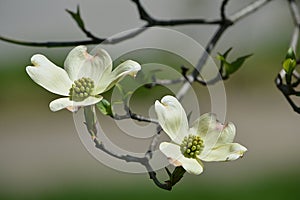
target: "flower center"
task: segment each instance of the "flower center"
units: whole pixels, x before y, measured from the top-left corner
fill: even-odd
[[[200,137],[201,136],[191,135],[191,134],[187,136],[183,139],[181,146],[180,144],[180,149],[183,155],[188,158],[196,158],[196,156],[200,154],[203,149],[204,146],[203,141]]]
[[[83,78],[76,80],[72,85],[72,86],[69,91],[70,99],[70,100],[77,101],[82,101],[88,97],[92,95],[91,94],[94,88],[94,83],[92,79],[83,77]]]

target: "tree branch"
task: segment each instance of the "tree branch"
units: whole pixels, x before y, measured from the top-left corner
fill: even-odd
[[[157,124],[158,124],[157,120],[145,117],[141,115],[139,115],[135,113],[134,113],[130,110],[127,114],[123,115],[119,115],[115,114],[112,118],[116,120],[132,119],[137,120],[135,121],[146,122]]]
[[[293,76],[295,80],[294,82],[289,82],[283,83],[283,79],[288,76],[287,75],[286,71],[282,68],[281,70],[278,74],[275,80],[275,83],[277,87],[281,92],[284,96],[290,105],[296,113],[300,114],[300,107],[296,105],[292,99],[291,100],[290,96],[300,96],[300,92],[295,90],[295,89],[300,83],[300,77],[297,71],[295,69],[293,72]],[[294,29],[293,33],[291,37],[290,46],[293,50],[295,52],[296,52],[299,39],[300,25],[300,13],[295,1],[296,0],[288,0],[290,10],[294,23]],[[299,62],[296,63],[299,64]]]
[[[140,19],[147,22],[147,27],[158,26],[174,26],[183,25],[198,24],[202,24],[211,25],[218,24],[222,23],[222,20],[216,20],[198,19],[184,19],[166,20],[159,20],[152,17],[150,15],[144,8],[141,3],[140,0],[131,0],[136,4],[140,17]],[[224,0],[226,1],[228,0]]]
[[[275,80],[275,83],[277,87],[281,92],[284,96],[290,105],[296,113],[300,114],[300,107],[296,105],[290,97],[290,96],[294,95],[299,96],[299,92],[296,91],[292,88],[297,86],[299,83],[299,76],[296,82],[296,85],[294,82],[294,86],[292,85],[287,85],[283,83],[282,77],[286,76],[285,75],[285,72],[283,75],[282,71],[283,72],[282,70],[281,73],[280,72]],[[297,73],[296,77],[298,75]]]
[[[298,41],[299,40],[299,36],[300,20],[300,15],[299,10],[297,6],[295,1],[293,0],[289,0],[289,6],[293,19],[295,27],[294,30],[291,41],[290,46],[291,47],[292,47],[295,53],[296,53]]]
[[[240,20],[245,17],[254,12],[258,9],[262,7],[267,4],[267,3],[271,1],[272,0],[258,0],[250,4],[246,7],[230,16],[229,19],[234,23]]]
[[[186,25],[195,24],[212,25],[221,24],[224,20],[217,20],[195,19],[189,19],[167,20],[158,20],[151,17],[145,10],[141,4],[139,0],[132,0],[136,5],[139,12],[140,19],[146,21],[147,24],[123,36],[115,38],[100,38],[95,36],[82,25],[76,21],[80,29],[84,32],[86,36],[90,38],[90,40],[74,41],[67,41],[57,42],[59,41],[39,42],[25,41],[13,39],[8,37],[0,36],[0,40],[14,44],[26,46],[41,47],[53,48],[54,47],[65,47],[83,45],[90,45],[102,43],[103,44],[115,44],[131,38],[136,36],[141,33],[145,31],[147,27],[162,26],[173,26]],[[68,11],[72,16],[76,13],[68,10]],[[79,12],[79,8],[77,8],[77,13]],[[80,18],[82,22],[83,23],[82,19]]]
[[[52,42],[32,42],[17,40],[1,36],[0,35],[0,40],[10,43],[24,46],[41,47],[45,47],[49,48],[54,47],[66,47],[82,45],[87,45],[98,44],[104,41],[104,39],[98,40],[91,40],[73,41],[68,41],[56,42],[58,41]]]
[[[229,0],[223,0],[223,1],[221,5],[221,18],[223,21],[226,20],[226,16],[225,11],[226,5],[228,4]]]
[[[230,16],[226,20],[225,14],[221,16],[225,17],[221,23],[211,39],[206,46],[205,51],[202,55],[198,62],[197,66],[195,68],[192,73],[193,79],[191,82],[195,81],[196,77],[201,73],[201,71],[205,64],[211,52],[215,47],[217,43],[226,30],[231,26],[248,15],[252,13],[263,6],[267,3],[271,1],[272,0],[257,0],[243,9],[237,12]],[[189,89],[190,88],[190,84],[187,80],[180,89],[176,96],[179,100],[183,98],[183,97]],[[222,9],[224,9],[227,2],[223,2],[221,8]],[[220,13],[225,13],[225,11],[220,11],[222,12]]]
[[[148,172],[149,175],[151,180],[155,183],[155,185],[162,189],[169,190],[173,189],[172,188],[172,186],[170,184],[166,183],[161,183],[158,179],[155,172],[149,163],[149,161],[147,157],[137,157],[129,155],[120,155],[113,152],[105,148],[105,146],[95,137],[93,140],[95,144],[95,147],[113,157],[118,159],[123,160],[127,162],[132,162],[139,163],[145,167]]]
[[[77,13],[68,11],[72,16],[83,33],[90,39],[81,41],[53,42],[29,42],[16,40],[0,36],[0,40],[21,45],[41,47],[61,47],[82,45],[97,44],[101,43],[106,44],[114,44],[132,38],[146,30],[147,27],[160,26],[175,26],[192,24],[205,25],[217,25],[219,26],[206,46],[205,51],[201,56],[196,66],[190,76],[186,74],[187,71],[183,69],[182,73],[183,77],[176,80],[159,80],[155,79],[155,84],[173,84],[183,82],[183,84],[176,96],[179,100],[187,93],[191,83],[196,82],[200,83],[204,85],[213,84],[220,80],[225,78],[218,74],[216,77],[211,80],[206,82],[198,77],[208,58],[214,48],[221,37],[227,29],[238,21],[264,5],[271,0],[258,0],[232,15],[228,17],[226,15],[226,7],[229,1],[230,0],[223,0],[220,9],[220,15],[221,19],[214,20],[202,19],[186,19],[164,20],[159,20],[152,17],[144,8],[139,0],[131,0],[136,4],[140,19],[146,22],[146,24],[140,28],[132,31],[122,36],[115,38],[98,38],[85,28],[84,24],[80,16],[79,9],[77,7]],[[152,153],[157,145],[159,136],[162,129],[159,125],[157,127],[157,134],[153,139],[144,157],[138,157],[130,155],[120,155],[106,148],[102,142],[97,139],[97,132],[99,132],[97,125],[98,123],[95,111],[93,107],[85,107],[85,116],[87,129],[92,137],[95,147],[113,157],[128,162],[132,162],[139,163],[145,167],[151,179],[159,188],[171,190],[174,183],[170,180],[163,183],[159,181],[154,171],[149,162],[152,157]],[[131,118],[138,121],[149,122],[157,124],[157,120],[147,118],[132,112],[126,104],[125,105],[126,115],[117,115],[113,116],[114,119],[119,120]],[[173,175],[167,170],[169,177]],[[295,2],[291,0],[290,2]]]
[[[103,40],[95,36],[89,31],[85,28],[85,25],[80,15],[80,13],[79,4],[77,7],[77,11],[76,13],[67,9],[66,10],[76,22],[78,26],[81,30],[87,37],[92,39],[95,40]]]
[[[96,148],[113,157],[128,162],[132,162],[139,163],[145,167],[150,177],[150,178],[159,188],[167,190],[171,190],[173,186],[168,183],[170,182],[161,183],[156,176],[156,174],[151,166],[149,162],[149,160],[146,155],[143,157],[138,157],[130,155],[126,155],[118,154],[106,148],[102,142],[97,138],[97,133],[99,133],[98,126],[99,124],[97,116],[96,117],[95,107],[93,104],[92,106],[88,106],[84,107],[85,124],[87,128],[87,129],[91,136]]]

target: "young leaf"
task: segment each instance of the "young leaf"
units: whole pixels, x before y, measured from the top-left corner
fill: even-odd
[[[66,10],[76,22],[78,26],[82,29],[85,29],[85,26],[83,21],[80,15],[80,13],[79,4],[77,7],[77,11],[76,13],[67,9]]]
[[[289,47],[288,53],[287,51],[286,57],[283,63],[283,69],[285,70],[286,74],[286,80],[287,84],[290,84],[291,82],[293,72],[295,69],[297,64],[296,61],[296,57],[294,52],[291,47],[290,49]]]
[[[223,54],[218,53],[217,59],[219,59],[221,63],[220,66],[220,72],[223,78],[228,78],[230,74],[232,74],[238,70],[243,64],[247,58],[248,58],[253,55],[252,54],[246,55],[238,58],[233,62],[231,63],[226,60],[228,55],[232,49],[232,47],[231,47]]]
[[[96,106],[101,113],[105,115],[113,116],[111,105],[106,99],[102,99],[99,103],[96,104]]]
[[[226,59],[229,53],[232,49],[232,47],[230,47],[223,55],[224,59]]]
[[[291,75],[294,70],[296,66],[296,60],[289,58],[287,58],[283,63],[283,68],[286,72],[286,73]]]
[[[246,59],[250,57],[251,56],[253,55],[251,54],[247,55],[237,58],[234,62],[233,62],[228,65],[225,65],[225,70],[227,75],[233,74],[235,72],[242,66]]]
[[[222,62],[226,62],[226,59],[229,53],[232,49],[232,47],[228,49],[224,54],[218,53],[217,59],[221,61],[221,65],[222,64],[224,64]]]

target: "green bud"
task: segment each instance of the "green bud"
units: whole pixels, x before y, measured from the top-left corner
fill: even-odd
[[[290,47],[288,50],[287,54],[286,55],[286,59],[290,58],[291,59],[296,60],[296,56],[292,48]]]
[[[288,53],[287,51],[286,57],[283,63],[283,69],[285,70],[286,74],[286,80],[287,84],[290,84],[291,82],[293,72],[295,69],[297,64],[296,59],[295,53],[294,52],[292,48],[289,48]]]

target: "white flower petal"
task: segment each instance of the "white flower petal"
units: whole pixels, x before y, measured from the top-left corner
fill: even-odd
[[[35,82],[49,91],[53,93],[65,96],[69,96],[69,89],[71,88],[72,82],[69,77],[65,70],[57,66],[50,61],[44,56],[39,54],[35,54],[31,59],[31,61],[34,66],[28,66],[26,67],[26,71],[33,81]]]
[[[208,113],[201,115],[198,119],[194,121],[190,129],[190,133],[193,134],[198,135],[202,138],[204,139],[205,138],[207,133],[211,130],[215,128],[217,122],[216,117],[216,115],[211,113]]]
[[[232,143],[235,137],[236,131],[235,125],[233,123],[229,122],[229,123],[222,127],[223,129],[221,132],[221,133],[218,139],[217,144],[218,145],[229,143]]]
[[[202,173],[203,171],[203,165],[201,161],[196,159],[191,158],[187,158],[183,156],[182,156],[177,160],[182,163],[182,166],[188,173],[198,175]]]
[[[92,78],[90,79],[94,80],[95,84],[98,83],[102,75],[105,70],[111,71],[112,67],[112,62],[111,58],[107,52],[104,49],[98,48],[94,51],[95,55],[91,55],[87,52],[87,48],[84,46],[78,46],[71,50],[71,51],[66,58],[64,66],[70,77],[72,81],[74,81],[83,77]]]
[[[203,139],[204,143],[204,148],[202,154],[202,155],[206,156],[214,147],[219,145],[233,142],[235,135],[235,129],[236,131],[234,124],[230,123],[226,124],[228,125],[223,125],[222,123],[218,122],[215,115],[210,113],[208,113],[199,117],[193,124],[189,132],[192,134],[198,134]]]
[[[56,111],[66,108],[70,108],[75,107],[73,108],[80,107],[81,107],[95,104],[102,100],[103,97],[101,96],[97,97],[89,97],[82,101],[78,102],[72,101],[68,98],[60,98],[53,101],[49,104],[50,110],[55,112]],[[68,109],[71,110],[77,110],[75,109]]]
[[[200,154],[200,159],[207,162],[212,161],[224,161],[235,160],[243,156],[243,155],[247,150],[245,147],[237,143],[228,143],[230,144],[225,144],[218,146],[217,146],[211,150],[207,156],[203,157]]]
[[[83,62],[83,65],[78,73],[77,78],[88,77],[94,80],[95,85],[96,89],[99,84],[101,85],[103,83],[98,83],[102,76],[103,78],[104,71],[111,71],[112,67],[112,61],[110,57],[106,51],[102,49],[98,49],[96,52],[96,54],[94,56],[87,54],[88,55],[87,59]]]
[[[178,145],[166,142],[162,142],[159,147],[160,151],[162,151],[173,165],[176,166],[181,166],[189,173],[198,175],[198,174],[202,173],[203,169],[203,166],[200,160],[197,159],[187,158],[183,156],[180,150],[180,146]]]
[[[180,146],[172,143],[166,142],[162,142],[159,147],[160,151],[165,154],[167,158],[171,158],[173,160],[178,160],[178,158],[182,156],[182,154],[180,150]]]
[[[155,103],[155,109],[158,119],[160,125],[163,129],[168,135],[171,139],[173,141],[179,144],[181,144],[181,143],[183,139],[188,133],[188,122],[186,114],[182,106],[178,100],[174,97],[169,95],[162,98],[161,102],[157,101]]]
[[[235,127],[233,123],[229,123],[226,125],[222,125],[221,123],[217,122],[215,128],[211,130],[207,133],[205,138],[203,139],[204,141],[204,148],[202,154],[204,156],[208,155],[212,149],[218,146],[229,143],[232,143],[234,139],[236,131]]]
[[[141,68],[140,64],[136,62],[131,60],[127,60],[119,65],[111,72],[107,68],[99,80],[97,84],[96,82],[96,87],[94,91],[95,94],[99,94],[109,90],[111,88],[118,82],[123,79],[126,75],[129,75],[135,77],[137,73]]]
[[[84,77],[87,78],[91,78],[94,82],[95,86],[97,81],[101,75],[102,74],[101,67],[99,60],[96,58],[90,58],[92,59],[87,59],[87,60],[83,62],[83,66],[78,73],[76,80],[80,79]]]
[[[204,156],[208,155],[217,144],[218,138],[220,137],[221,133],[221,131],[215,130],[210,130],[206,135],[205,139],[204,137],[203,139],[204,147],[202,152],[201,153],[202,156]]]
[[[113,63],[111,58],[107,51],[103,49],[99,48],[92,52],[95,53],[94,58],[98,60],[100,65],[102,66],[101,69],[101,75],[97,81],[96,79],[96,83],[98,83],[101,78],[102,75],[105,75],[105,72],[109,72],[109,74],[112,70],[112,63]]]
[[[87,47],[83,46],[77,46],[71,50],[66,58],[64,63],[64,67],[68,74],[71,80],[74,81],[78,79],[78,74],[80,70],[88,56],[87,49]]]

